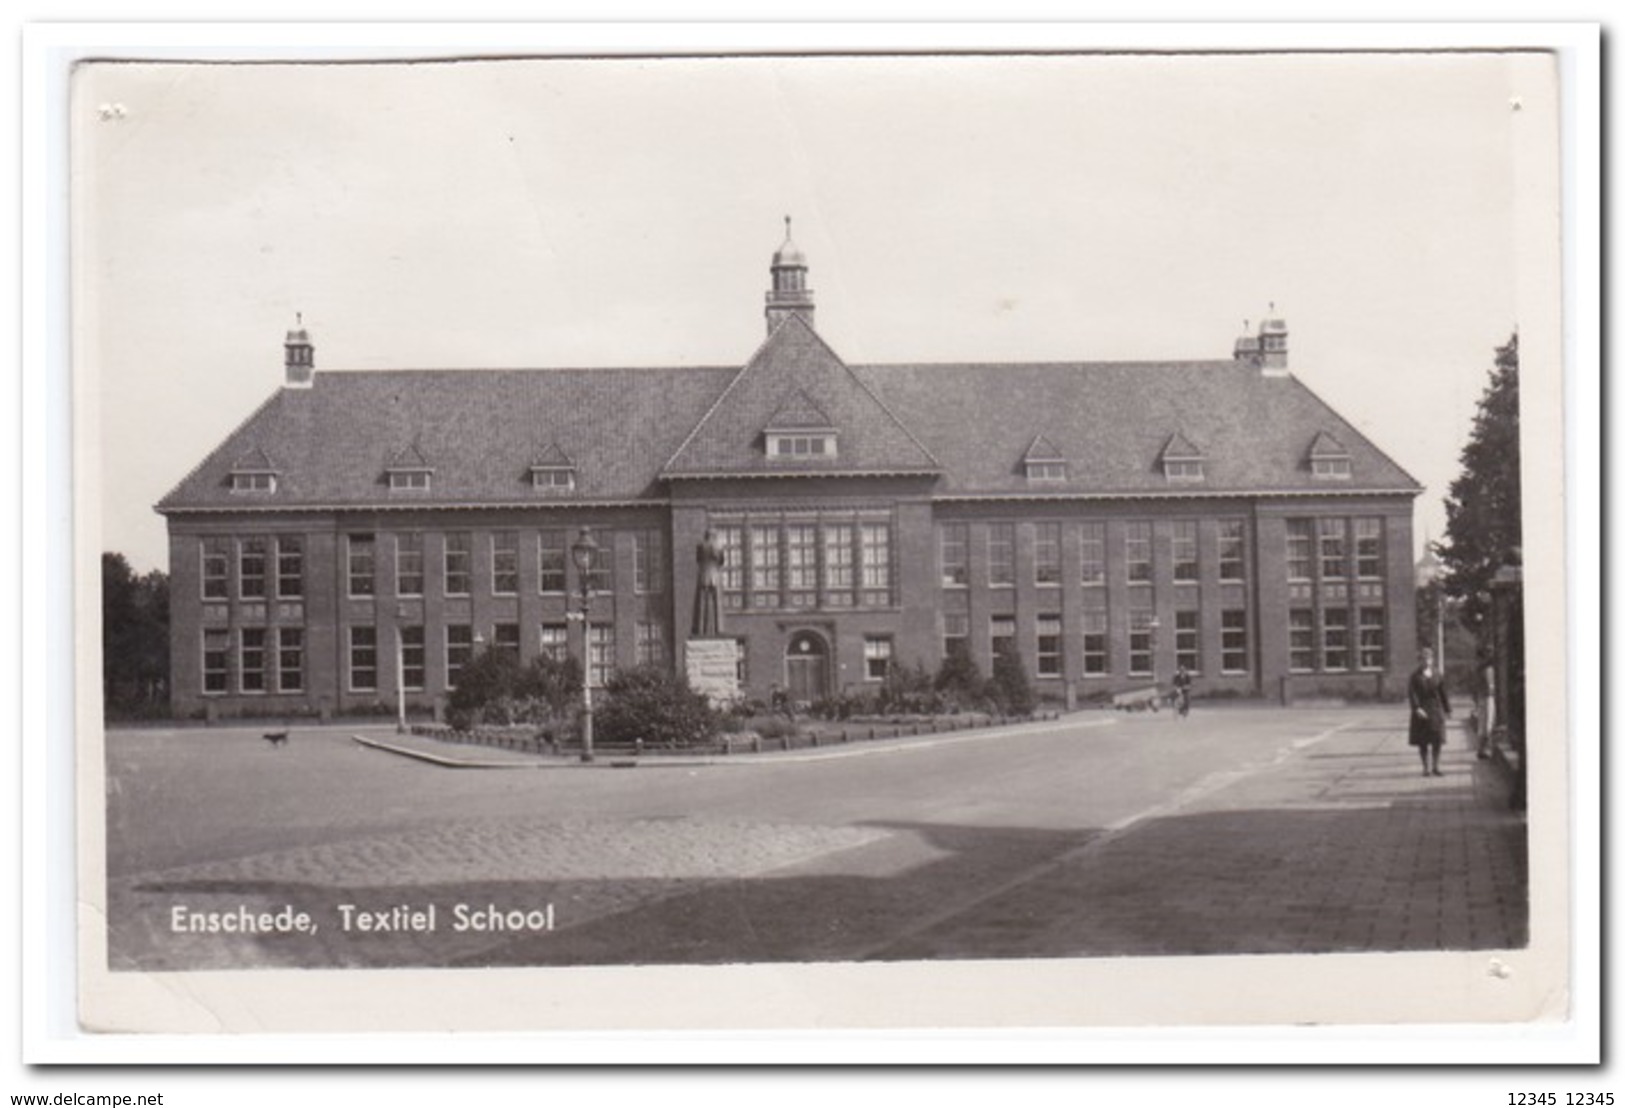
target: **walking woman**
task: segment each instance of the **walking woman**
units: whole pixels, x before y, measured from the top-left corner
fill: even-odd
[[[1436,668],[1432,649],[1424,648],[1421,653],[1421,663],[1411,676],[1409,684],[1409,702],[1411,710],[1409,730],[1409,744],[1418,748],[1422,763],[1424,776],[1443,776],[1439,766],[1439,757],[1444,738],[1446,719],[1451,713],[1442,675]]]

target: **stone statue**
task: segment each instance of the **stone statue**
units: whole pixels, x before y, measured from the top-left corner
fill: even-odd
[[[722,567],[726,564],[726,552],[717,544],[715,532],[707,529],[703,541],[696,549],[698,575],[691,638],[714,638],[721,634],[719,591]]]

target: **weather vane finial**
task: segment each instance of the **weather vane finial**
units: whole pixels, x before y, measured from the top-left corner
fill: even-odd
[[[791,216],[787,214],[784,216],[784,220],[786,228],[786,235],[789,239],[791,231]]]

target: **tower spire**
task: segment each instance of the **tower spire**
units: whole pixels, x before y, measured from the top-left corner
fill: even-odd
[[[785,240],[773,257],[771,265],[771,287],[766,296],[765,312],[768,332],[772,333],[790,315],[800,315],[810,327],[814,320],[814,299],[812,290],[806,286],[807,267],[805,257],[791,239],[791,215],[784,215]]]

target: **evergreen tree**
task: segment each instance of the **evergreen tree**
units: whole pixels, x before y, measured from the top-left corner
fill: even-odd
[[[1460,601],[1460,621],[1475,635],[1481,634],[1490,611],[1490,584],[1496,573],[1522,547],[1519,415],[1518,338],[1515,332],[1507,344],[1497,349],[1488,387],[1482,397],[1469,439],[1461,454],[1462,472],[1452,483],[1446,500],[1447,524],[1445,540],[1435,545],[1444,569],[1445,590]]]

